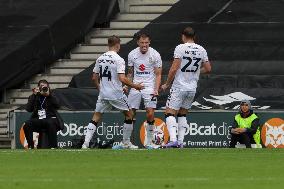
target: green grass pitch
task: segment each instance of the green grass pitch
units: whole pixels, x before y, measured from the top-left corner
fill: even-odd
[[[227,189],[239,189],[284,188],[284,150],[278,149],[171,149],[169,150],[0,150],[0,188],[11,189],[15,188],[28,189],[36,188],[61,189],[88,188],[101,189],[133,189],[146,188],[144,189],[174,188]]]

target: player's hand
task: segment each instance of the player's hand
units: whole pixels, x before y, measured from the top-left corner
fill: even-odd
[[[159,96],[159,94],[158,90],[155,89],[153,93],[153,96]]]
[[[134,88],[137,90],[141,90],[145,88],[143,84],[141,83],[137,83],[139,84],[134,84]]]
[[[126,95],[129,91],[128,86],[124,85],[123,87],[123,91]]]
[[[169,85],[165,84],[164,83],[161,87],[161,90],[165,91],[168,87],[169,89]]]

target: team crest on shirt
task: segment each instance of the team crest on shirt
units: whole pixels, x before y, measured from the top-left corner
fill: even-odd
[[[152,64],[154,63],[154,61],[152,57],[149,57],[149,63]]]

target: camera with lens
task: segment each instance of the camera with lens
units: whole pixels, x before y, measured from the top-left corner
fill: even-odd
[[[42,86],[44,87],[40,87],[39,90],[41,93],[48,93],[49,92],[49,88],[46,86]]]

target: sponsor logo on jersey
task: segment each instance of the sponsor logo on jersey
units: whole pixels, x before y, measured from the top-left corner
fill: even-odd
[[[143,64],[142,63],[139,67],[140,72],[141,71],[145,71],[145,65]]]

